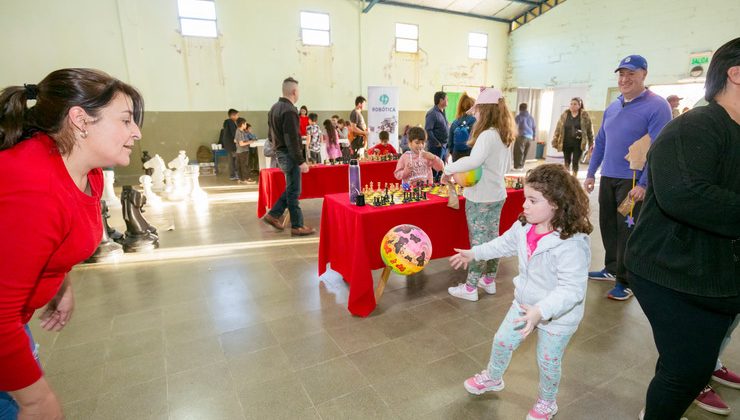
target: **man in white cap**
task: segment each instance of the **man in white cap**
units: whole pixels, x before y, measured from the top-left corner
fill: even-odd
[[[682,98],[676,95],[669,95],[666,99],[669,104],[671,108],[672,116],[672,118],[675,118],[681,114],[679,110],[678,109],[680,101],[684,98]]]
[[[603,244],[605,249],[605,267],[599,271],[589,272],[589,278],[596,280],[616,280],[615,287],[608,292],[608,298],[621,301],[629,299],[633,294],[628,286],[627,273],[624,263],[625,246],[633,225],[639,214],[640,204],[644,197],[647,184],[646,171],[633,171],[625,158],[632,144],[647,134],[653,142],[662,129],[671,119],[671,112],[667,101],[646,88],[647,62],[645,58],[639,55],[631,55],[622,59],[615,71],[618,75],[618,84],[621,94],[605,111],[602,124],[596,139],[584,187],[589,194],[594,188],[596,171],[601,168],[599,199],[599,222]],[[630,215],[627,219],[616,210],[628,195],[635,202]]]

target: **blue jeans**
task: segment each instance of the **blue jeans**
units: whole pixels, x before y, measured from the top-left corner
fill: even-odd
[[[447,153],[447,149],[446,145],[439,147],[428,146],[428,151],[438,157],[444,161]],[[434,182],[439,182],[441,178],[443,171],[437,171],[433,169],[433,174]]]
[[[9,393],[4,392],[0,392],[0,420],[16,420],[19,409],[17,404]],[[38,363],[39,360],[35,342],[34,341],[29,327],[26,324],[25,329],[28,336],[30,347]]]
[[[299,197],[301,193],[301,174],[299,165],[293,160],[287,152],[281,150],[276,152],[279,167],[284,174],[286,182],[286,188],[275,204],[268,213],[273,217],[278,218],[282,216],[287,207],[290,214],[292,228],[299,228],[303,226],[303,218],[302,211],[299,205]]]

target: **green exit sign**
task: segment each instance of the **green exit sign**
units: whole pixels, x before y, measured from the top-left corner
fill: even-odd
[[[699,57],[692,57],[691,60],[691,65],[701,65],[709,63],[709,57],[707,56],[703,56]]]

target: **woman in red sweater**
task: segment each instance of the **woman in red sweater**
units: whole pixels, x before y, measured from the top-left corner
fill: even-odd
[[[36,310],[45,306],[40,316],[42,329],[59,332],[70,319],[74,306],[72,287],[65,278],[73,266],[89,257],[96,249],[102,233],[100,202],[103,185],[101,166],[128,165],[134,142],[142,136],[139,129],[143,116],[143,99],[136,89],[97,70],[85,69],[63,69],[52,72],[37,85],[12,86],[0,91],[0,233],[0,348],[0,419],[61,419],[62,415],[60,403],[44,377],[34,353],[33,339],[27,326]],[[33,100],[35,104],[28,109],[27,102]]]

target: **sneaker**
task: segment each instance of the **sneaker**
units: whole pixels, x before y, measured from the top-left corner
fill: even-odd
[[[487,294],[492,295],[496,294],[496,287],[495,278],[487,276],[482,276],[477,285],[479,287],[483,289]]]
[[[731,413],[731,409],[727,406],[718,394],[708,385],[707,385],[696,398],[694,402],[697,406],[709,412],[721,415],[728,415]]]
[[[473,288],[473,291],[469,290],[467,283],[462,283],[457,286],[448,288],[448,293],[452,296],[470,301],[478,301],[478,293],[477,288]]]
[[[733,372],[728,370],[725,366],[713,372],[712,377],[713,380],[723,385],[736,389],[740,389],[740,376]]]
[[[237,177],[232,176],[231,178],[230,176],[230,180],[235,181],[239,181],[239,178]]]
[[[501,380],[495,381],[491,379],[487,370],[483,370],[480,374],[477,374],[470,378],[464,381],[464,388],[470,393],[476,395],[480,395],[486,392],[491,391],[497,392],[503,390],[505,386],[502,378]]]
[[[644,420],[645,413],[645,409],[643,407],[640,412],[638,418],[640,420]],[[681,417],[681,419],[679,420],[689,420],[685,417]]]
[[[535,405],[529,412],[525,420],[551,420],[556,414],[558,410],[557,405],[555,401],[547,401],[540,399],[538,399]]]
[[[604,268],[604,269],[600,271],[590,272],[588,274],[589,279],[601,281],[612,281],[616,280],[616,276],[608,272],[606,268]]]
[[[614,288],[609,291],[607,297],[612,300],[625,301],[633,296],[633,292],[628,288],[620,284],[616,284]]]

